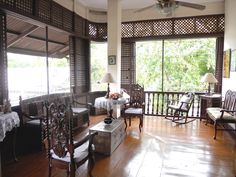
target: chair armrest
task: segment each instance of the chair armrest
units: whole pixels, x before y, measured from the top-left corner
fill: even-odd
[[[82,139],[74,144],[74,148],[76,148],[82,145],[86,142],[89,141],[89,144],[92,144],[94,136],[98,134],[98,132],[94,131],[96,132],[93,132],[87,135]]]
[[[73,100],[73,104],[74,103],[78,105],[82,105],[85,106],[89,108],[92,107],[92,103],[82,103],[75,100]]]

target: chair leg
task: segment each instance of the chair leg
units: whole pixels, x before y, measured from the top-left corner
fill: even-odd
[[[185,122],[186,123],[187,123],[188,113],[186,113]]]
[[[89,177],[93,177],[92,172],[93,169],[95,165],[95,159],[94,154],[92,155],[90,155],[88,162],[88,168],[89,172],[88,170],[89,174]]]
[[[129,118],[129,126],[131,126],[131,116],[127,117]]]
[[[51,176],[52,169],[51,162],[49,159],[49,164],[48,169],[49,167],[48,172],[48,177],[52,177]]]
[[[141,129],[143,126],[143,116],[141,116],[140,115],[139,120],[140,118],[139,129],[141,133]]]
[[[217,122],[215,120],[214,125],[214,141],[216,139],[217,131]]]
[[[168,116],[168,112],[169,108],[167,108],[165,118],[166,120]]]
[[[127,128],[127,123],[126,116],[124,116],[125,128],[125,132]]]

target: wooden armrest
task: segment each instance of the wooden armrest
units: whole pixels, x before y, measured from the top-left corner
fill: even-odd
[[[93,141],[94,136],[98,134],[98,132],[93,132],[87,135],[82,139],[74,144],[74,148],[76,148],[82,145],[87,141],[89,140],[90,145]]]
[[[82,103],[75,100],[72,100],[74,101],[72,102],[77,104],[86,106],[91,107],[92,105],[92,103]]]

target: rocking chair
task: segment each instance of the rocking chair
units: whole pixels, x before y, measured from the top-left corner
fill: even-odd
[[[185,93],[180,99],[178,103],[179,104],[171,104],[167,106],[167,108],[165,118],[171,120],[176,123],[188,123],[194,120],[188,121],[187,121],[189,110],[193,102],[194,98],[194,93],[190,92],[189,93]],[[169,115],[169,110],[171,110],[171,115]],[[169,116],[172,116],[172,118],[169,118]],[[181,122],[181,120],[184,120],[184,122]],[[185,113],[185,117],[184,115]]]

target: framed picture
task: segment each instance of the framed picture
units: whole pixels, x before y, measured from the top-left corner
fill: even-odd
[[[231,49],[227,49],[229,50],[224,51],[223,66],[223,77],[225,78],[229,78],[230,76],[230,65],[231,53]]]
[[[112,55],[108,56],[108,64],[111,65],[115,65],[116,63],[116,56],[115,55]]]
[[[232,72],[236,72],[236,49],[232,50],[231,54],[231,58],[230,71]]]

